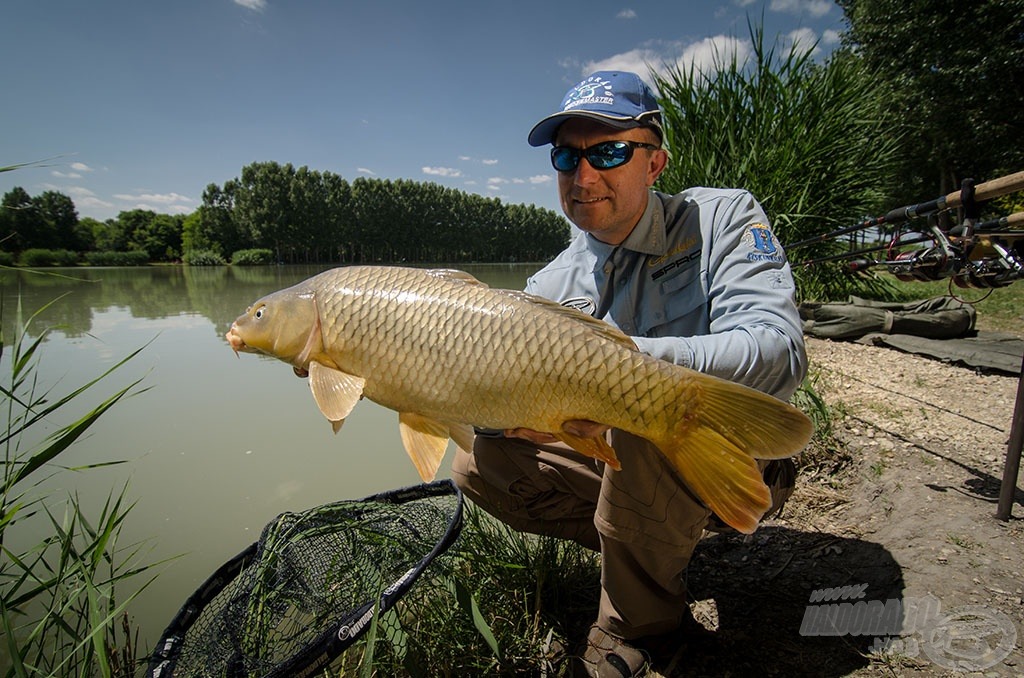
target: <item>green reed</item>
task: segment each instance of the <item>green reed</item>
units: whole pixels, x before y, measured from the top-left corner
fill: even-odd
[[[132,579],[132,588],[142,590],[135,582],[152,566],[140,564],[140,544],[119,544],[119,534],[132,505],[126,500],[127,486],[111,491],[99,512],[84,509],[84,502],[74,493],[63,496],[50,488],[55,477],[117,462],[66,468],[60,465],[61,458],[105,414],[124,398],[143,392],[138,380],[106,397],[82,415],[73,415],[107,377],[140,352],[140,348],[97,377],[60,395],[54,386],[44,386],[40,373],[42,347],[49,330],[43,330],[33,339],[28,330],[44,307],[25,320],[18,302],[13,343],[0,331],[0,364],[5,367],[0,390],[5,421],[0,427],[0,446],[3,457],[0,496],[0,668],[5,677],[54,676],[131,676],[135,668],[134,645],[125,610],[133,595],[120,600],[115,590]]]

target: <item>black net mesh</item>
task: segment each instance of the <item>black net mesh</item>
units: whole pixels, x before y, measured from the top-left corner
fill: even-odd
[[[190,598],[164,634],[150,664],[149,676],[273,676],[296,675],[326,664],[370,626],[375,615],[388,609],[436,554],[444,550],[456,538],[461,522],[461,496],[448,480],[357,500],[333,503],[298,513],[283,513],[265,527],[259,541],[224,565]]]

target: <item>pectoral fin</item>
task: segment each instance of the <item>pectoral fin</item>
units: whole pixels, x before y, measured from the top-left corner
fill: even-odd
[[[621,470],[621,465],[614,450],[607,442],[603,436],[582,438],[562,431],[552,434],[557,438],[579,453],[606,463],[614,469]]]
[[[423,482],[431,482],[434,478],[447,448],[449,437],[449,425],[414,413],[399,413],[400,432],[403,444]]]
[[[344,421],[361,397],[366,380],[323,365],[312,360],[309,364],[309,384],[315,400],[320,410],[331,423],[335,433],[340,429]]]
[[[451,439],[455,441],[456,445],[463,450],[468,452],[472,452],[475,438],[475,434],[472,427],[468,425],[454,424],[449,426],[449,432]]]

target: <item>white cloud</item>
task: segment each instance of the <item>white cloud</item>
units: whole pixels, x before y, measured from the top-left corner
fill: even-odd
[[[190,203],[195,201],[187,197],[176,193],[160,194],[143,193],[138,195],[124,194],[115,194],[113,197],[119,200],[130,202],[134,202],[153,203],[166,206],[178,203]]]
[[[51,175],[57,178],[72,179],[78,179],[82,178],[82,175],[76,172],[66,173],[55,170],[51,171]]]
[[[616,18],[621,19],[633,19],[637,16],[635,11],[627,8],[619,12],[616,16]]]
[[[463,161],[468,161],[472,160],[471,156],[460,155],[459,157],[458,155],[458,160]]]
[[[840,43],[841,39],[841,34],[837,31],[833,29],[828,29],[823,32],[821,42],[826,45],[835,45]]]
[[[262,12],[267,6],[266,0],[234,0],[235,4],[254,11]]]
[[[74,162],[69,166],[74,170],[78,172],[90,172],[94,170],[84,163],[78,162]]]
[[[718,35],[691,44],[684,49],[682,55],[676,60],[676,64],[684,70],[688,70],[691,66],[702,72],[710,73],[715,70],[716,64],[730,63],[735,59],[742,64],[752,53],[752,45],[747,41],[724,35]]]
[[[703,39],[685,46],[676,45],[670,46],[666,45],[659,49],[651,47],[639,48],[598,61],[585,63],[581,74],[586,75],[598,70],[622,70],[635,72],[650,83],[649,74],[652,68],[657,72],[662,74],[666,73],[669,67],[678,66],[681,70],[686,71],[693,67],[702,72],[709,73],[714,72],[716,63],[730,63],[734,57],[741,63],[752,54],[752,45],[748,41],[725,35],[718,35]]]
[[[489,188],[497,188],[510,182],[508,180],[501,177],[492,177],[487,179],[487,183]]]
[[[422,167],[422,172],[425,174],[453,178],[457,178],[463,176],[460,170],[454,168],[438,167]]]
[[[133,209],[145,210],[160,213],[174,213],[183,214],[191,212],[191,208],[184,205],[175,205],[177,204],[167,205],[163,204],[159,205],[154,205],[143,202],[133,203],[131,207]]]
[[[499,161],[496,159],[483,159],[482,162],[485,165],[494,165],[498,164]]]
[[[829,12],[833,6],[832,0],[771,0],[769,7],[771,11],[782,12],[786,12],[799,15],[808,14],[816,18],[820,18]]]
[[[373,171],[367,168],[359,167],[358,166],[357,171],[358,172],[364,174],[366,174],[372,176],[376,176],[376,172]]]
[[[792,45],[802,53],[812,49],[819,51],[816,45],[818,38],[817,34],[812,29],[804,27],[789,32],[785,37],[785,41]]]
[[[549,184],[554,178],[550,175],[536,175],[529,178],[529,183],[536,185]]]
[[[57,187],[53,187],[53,190],[60,190],[67,193],[73,197],[86,198],[95,196],[94,192],[83,187],[77,186],[74,186],[61,189]]]
[[[650,71],[649,64],[656,67],[660,65],[662,58],[657,52],[647,49],[635,49],[628,52],[616,55],[603,60],[585,63],[581,74],[585,76],[599,70],[621,70],[634,72],[644,77]]]
[[[111,203],[107,202],[95,197],[83,197],[75,199],[75,203],[76,207],[99,209],[100,208],[111,208],[115,206]]]

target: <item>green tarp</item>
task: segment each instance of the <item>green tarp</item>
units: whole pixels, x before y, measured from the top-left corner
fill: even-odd
[[[868,334],[857,341],[888,347],[976,369],[996,371],[1011,375],[1020,374],[1024,352],[1024,340],[1009,334],[993,332],[973,332],[966,336],[953,339],[936,339],[898,334],[889,335],[879,334]]]
[[[807,336],[836,340],[855,340],[861,343],[887,347],[977,369],[1019,375],[1024,357],[1024,341],[1013,335],[995,332],[978,332],[973,329],[976,316],[974,307],[947,296],[905,303],[878,302],[852,297],[845,303],[828,303],[806,302],[799,306],[804,332]]]
[[[903,334],[943,339],[963,336],[974,328],[975,312],[973,307],[948,296],[905,303],[879,302],[852,297],[845,303],[828,303],[806,302],[799,305],[804,334],[829,339],[855,339],[870,333]]]

